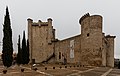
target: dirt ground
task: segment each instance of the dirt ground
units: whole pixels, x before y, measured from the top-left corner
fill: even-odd
[[[70,65],[53,64],[39,64],[41,65],[35,65],[37,66],[33,67],[33,70],[31,70],[31,65],[20,65],[22,66],[15,65],[8,68],[4,68],[4,66],[2,65],[0,65],[0,76],[94,76],[92,75],[96,76],[100,76],[106,74],[107,71],[111,70],[110,74],[109,72],[107,76],[113,76],[120,75],[120,70],[118,69],[106,67],[102,67],[86,66]],[[7,70],[6,74],[3,73],[3,71],[6,71]]]

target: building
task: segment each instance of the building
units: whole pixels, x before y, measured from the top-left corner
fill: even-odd
[[[55,30],[52,25],[52,19],[50,18],[46,21],[48,22],[43,22],[40,20],[37,22],[33,22],[33,20],[32,19],[28,19],[28,34],[30,53],[30,59],[35,61],[35,63],[47,62],[50,63],[69,63],[85,65],[100,66],[105,66],[114,67],[114,42],[115,36],[105,35],[102,31],[102,16],[98,15],[92,15],[91,17],[89,13],[88,13],[86,14],[80,18],[79,22],[81,26],[81,34],[78,35],[73,37],[68,38],[63,40],[59,40],[55,38]]]

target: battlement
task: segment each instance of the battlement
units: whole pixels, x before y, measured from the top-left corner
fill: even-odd
[[[53,20],[50,18],[46,19],[48,20],[48,22]]]
[[[48,26],[50,22],[51,23],[52,23],[52,19],[50,18],[47,19],[47,22],[43,22],[40,20],[37,21],[39,22],[33,22],[33,20],[29,18],[27,19],[29,24],[30,22],[32,26]]]
[[[102,16],[98,15],[91,15],[88,13],[84,15],[79,19],[79,23],[81,24],[83,20],[87,18],[88,17],[94,18],[101,17],[102,20]]]
[[[86,17],[90,17],[90,14],[88,13],[84,15],[80,18],[79,22],[81,25],[81,23]]]
[[[29,21],[34,21],[30,18],[26,19]]]
[[[107,36],[104,37],[106,38],[116,38],[116,36],[107,35]]]

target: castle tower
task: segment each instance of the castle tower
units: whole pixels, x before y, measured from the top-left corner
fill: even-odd
[[[100,66],[102,65],[102,52],[101,54],[102,50],[102,17],[99,15],[92,15],[91,17],[89,13],[85,14],[84,16],[80,18],[79,22],[81,25],[81,55],[82,53],[81,60],[81,64],[91,65]]]
[[[32,19],[28,19],[28,36],[29,42],[30,54],[30,58],[31,62],[34,61],[35,63],[39,63],[45,61],[53,54],[54,50],[53,48],[54,46],[52,42],[53,39],[56,39],[54,38],[55,36],[54,37],[55,30],[53,28],[52,23],[52,19],[50,18],[46,20],[48,21],[47,22],[43,22],[40,20],[37,21],[39,22],[33,22],[33,21]]]
[[[107,43],[106,47],[107,45],[106,56],[106,66],[110,67],[114,67],[114,40],[115,36],[106,35],[108,36],[105,37],[107,41],[106,45]]]

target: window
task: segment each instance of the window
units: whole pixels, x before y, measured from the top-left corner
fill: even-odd
[[[59,59],[61,59],[61,52],[59,52]]]
[[[88,32],[87,37],[89,37],[89,33]]]

